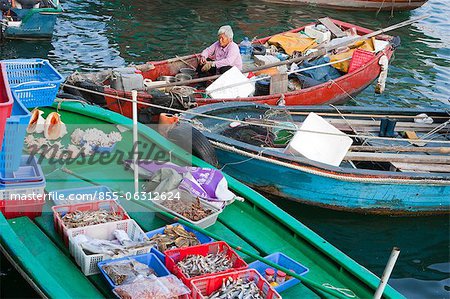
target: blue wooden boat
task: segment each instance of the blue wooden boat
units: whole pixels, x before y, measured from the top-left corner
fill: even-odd
[[[4,14],[2,25],[2,33],[4,38],[11,39],[49,39],[52,37],[54,29],[58,16],[62,14],[62,9],[58,1],[56,4],[49,0],[46,5],[41,4],[40,8],[22,8],[14,7]]]
[[[450,214],[450,138],[449,111],[440,110],[394,109],[363,107],[300,106],[287,108],[245,103],[221,103],[197,108],[183,114],[181,118],[194,124],[208,138],[215,148],[219,161],[225,172],[263,192],[307,204],[331,209],[374,214],[415,215]],[[264,143],[273,129],[281,125],[277,122],[266,118],[268,111],[279,113],[285,111],[292,117],[294,124],[301,123],[312,110],[345,133],[353,136],[364,135],[374,139],[353,138],[353,144],[341,164],[337,167],[314,161],[301,156],[285,153],[282,145],[271,146]],[[262,123],[275,125],[270,128],[263,127],[264,132],[254,139],[237,134],[229,134],[232,127],[237,131]],[[396,138],[378,137],[380,130],[380,119],[387,117],[398,119],[395,128],[392,132]],[[433,124],[414,122],[415,116],[424,112],[434,120]],[[399,132],[408,131],[409,136],[414,135],[435,142],[417,142],[402,137]],[[199,114],[231,119],[234,123],[222,119],[199,116]]]

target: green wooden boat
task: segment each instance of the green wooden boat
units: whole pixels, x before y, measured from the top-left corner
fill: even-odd
[[[274,252],[282,252],[309,268],[303,282],[281,293],[284,298],[314,298],[349,297],[322,285],[351,290],[358,298],[372,298],[379,283],[379,278],[259,194],[231,177],[226,176],[230,189],[246,200],[235,202],[225,208],[214,225],[205,230],[219,238],[242,247],[244,253],[240,253],[247,262],[252,262],[256,256],[265,256]],[[32,220],[26,216],[7,220],[0,214],[0,241],[2,251],[24,277],[41,296],[53,298],[98,298],[113,297],[112,293],[104,278],[99,275],[85,276],[75,262],[61,238],[54,229],[53,218],[50,208],[51,203],[47,202],[42,215]],[[47,180],[46,191],[88,186],[95,184],[106,185],[121,192],[131,192],[133,188],[133,173],[116,162],[101,163],[96,161],[60,164],[50,160],[43,160],[41,164]],[[63,102],[58,109],[63,121],[67,124],[69,133],[62,140],[62,144],[70,139],[70,134],[75,128],[94,127],[107,131],[117,130],[117,125],[131,129],[133,121],[123,116],[97,107],[71,102]],[[139,137],[144,155],[149,152],[143,148],[156,148],[161,152],[169,153],[171,161],[180,165],[211,166],[192,156],[168,141],[147,126],[139,125]],[[174,221],[167,218],[167,214],[155,213],[151,202],[143,201],[120,199],[121,203],[133,219],[147,232]],[[131,152],[132,143],[132,130],[122,132],[123,139],[116,146],[115,151]],[[403,296],[388,285],[384,292],[384,298],[403,298]],[[57,110],[55,106],[45,109],[45,114]]]

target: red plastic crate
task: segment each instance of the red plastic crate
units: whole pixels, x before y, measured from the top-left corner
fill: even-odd
[[[369,51],[364,50],[360,49],[357,49],[353,52],[348,71],[348,73],[350,73],[358,69],[363,66],[367,63],[371,61],[375,56],[375,54]]]
[[[69,240],[67,230],[70,228],[67,228],[62,219],[61,214],[64,213],[79,211],[94,211],[102,209],[109,211],[114,211],[118,214],[122,216],[122,220],[127,220],[131,218],[129,216],[123,208],[123,207],[114,200],[104,200],[100,201],[76,204],[60,205],[52,207],[54,219],[54,226],[56,231],[60,234],[64,241],[67,247],[69,244]]]
[[[167,269],[181,279],[186,286],[190,287],[192,279],[197,279],[213,275],[230,272],[238,270],[242,270],[248,268],[248,266],[244,260],[225,242],[221,241],[216,242],[183,248],[178,248],[170,250],[165,251],[164,253],[166,257],[165,261]],[[205,256],[212,253],[219,253],[221,252],[226,252],[226,256],[231,260],[233,264],[232,269],[227,270],[216,273],[207,274],[190,278],[186,277],[177,264],[179,261],[183,260],[186,256],[191,255],[200,255]]]
[[[10,117],[13,103],[13,99],[9,84],[7,78],[6,66],[2,63],[0,63],[0,151],[2,148],[3,140],[4,136],[4,132],[6,124],[6,119]]]
[[[45,203],[44,196],[38,196],[31,198],[27,198],[26,200],[22,200],[0,199],[0,210],[4,216],[8,219],[20,217],[25,216],[33,219],[36,217],[41,216],[43,207]]]
[[[236,271],[222,274],[214,275],[208,277],[200,278],[193,279],[191,283],[191,291],[192,289],[191,297],[194,299],[204,299],[211,295],[214,292],[221,288],[223,281],[229,277],[231,277],[235,280],[240,278],[254,281],[263,294],[265,299],[280,299],[282,298],[270,285],[255,269],[246,269],[248,270]]]

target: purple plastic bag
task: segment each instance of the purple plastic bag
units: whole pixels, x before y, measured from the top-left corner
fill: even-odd
[[[183,175],[183,179],[180,184],[179,188],[187,191],[193,195],[207,200],[223,202],[232,200],[235,196],[228,188],[227,182],[221,171],[214,169],[194,167],[184,166],[184,167],[169,163],[162,164],[151,161],[140,161],[138,166],[151,173],[154,173],[163,168],[170,168]]]

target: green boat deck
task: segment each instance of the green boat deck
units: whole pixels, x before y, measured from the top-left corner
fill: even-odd
[[[205,229],[224,240],[238,245],[254,254],[265,256],[271,253],[280,251],[307,267],[310,271],[304,276],[320,285],[329,284],[337,288],[344,288],[352,291],[360,298],[372,298],[379,281],[376,276],[364,268],[261,195],[232,178],[226,175],[231,190],[246,200],[236,201],[225,208],[215,224]],[[0,214],[0,239],[2,249],[42,295],[52,298],[91,298],[114,297],[106,281],[100,274],[86,277],[75,263],[63,241],[54,229],[50,202],[46,202],[42,216],[31,220],[25,217],[6,220]],[[133,191],[133,173],[116,163],[99,164],[95,163],[52,164],[47,159],[41,162],[47,180],[46,191],[96,185],[106,185],[115,191],[128,192]],[[66,145],[74,128],[98,127],[104,131],[117,130],[116,123],[131,128],[131,120],[115,113],[91,106],[84,106],[78,103],[63,103],[61,113],[62,119],[68,126],[68,133],[61,142]],[[177,164],[207,167],[211,166],[183,151],[144,125],[139,125],[139,140],[146,144],[153,144],[166,153],[170,152],[171,161]],[[144,231],[150,231],[172,222],[153,210],[151,202],[128,200],[121,198],[119,202]],[[332,296],[305,284],[300,283],[280,294],[285,298],[328,298]],[[123,140],[117,144],[116,151],[130,152],[132,144],[132,130],[122,132]],[[389,286],[384,291],[384,298],[402,298],[403,296]],[[248,264],[254,260],[249,255],[240,254]],[[55,108],[47,108],[46,114]]]

